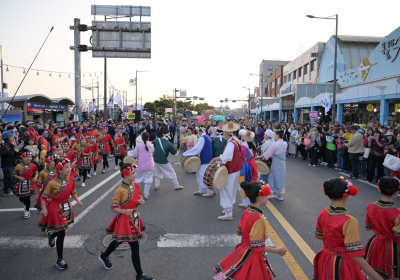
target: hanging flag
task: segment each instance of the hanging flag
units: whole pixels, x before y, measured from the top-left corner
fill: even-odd
[[[117,95],[116,95],[114,100],[118,105],[121,109],[123,112],[124,108],[121,96],[119,92],[118,93]]]
[[[113,92],[110,96],[109,102],[108,102],[107,106],[112,106],[113,108],[114,104],[114,94]]]

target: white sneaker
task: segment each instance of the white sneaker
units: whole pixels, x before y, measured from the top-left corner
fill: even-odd
[[[307,164],[310,166],[311,166],[311,163]]]
[[[102,173],[105,173],[106,172],[104,168],[102,171]]]
[[[283,196],[276,195],[275,198],[276,199],[280,201],[283,201],[283,199],[284,201]]]
[[[96,176],[96,172],[94,170],[93,175],[94,176]]]
[[[227,221],[233,221],[233,216],[231,215],[232,216],[222,215],[224,216],[220,216],[219,215],[218,220]]]
[[[313,165],[313,167],[316,167],[316,165]]]
[[[85,182],[82,182],[81,185],[81,187],[85,187]]]
[[[114,170],[118,170],[120,168],[117,166],[115,166]]]
[[[10,193],[3,193],[3,196],[13,196],[14,195],[12,191],[8,192]]]
[[[275,198],[275,196],[276,195],[272,194],[267,197],[269,198]]]
[[[107,166],[105,170],[106,172],[109,171],[110,168],[108,167]]]
[[[30,218],[30,211],[25,211],[24,209],[24,219],[26,219]]]
[[[324,161],[324,165],[327,166],[329,164],[325,162]]]
[[[89,174],[87,174],[87,178],[91,178],[91,175]]]

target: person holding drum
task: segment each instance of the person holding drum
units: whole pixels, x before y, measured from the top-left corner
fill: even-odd
[[[158,132],[157,139],[152,142],[155,150],[154,157],[155,167],[154,165],[155,181],[155,190],[158,190],[160,185],[160,179],[163,179],[163,175],[164,176],[169,179],[172,179],[173,185],[174,183],[175,190],[180,190],[184,188],[179,185],[176,174],[174,170],[168,160],[169,153],[174,155],[178,155],[179,153],[175,148],[168,138],[169,132],[167,128],[163,127]]]
[[[222,125],[217,127],[216,128],[216,138],[215,136],[212,140],[213,148],[213,158],[219,157],[223,152],[227,143],[227,139],[222,136],[223,134]]]
[[[155,165],[153,157],[154,150],[154,146],[149,141],[149,133],[143,132],[142,136],[143,142],[138,144],[133,151],[128,151],[128,156],[133,158],[137,158],[138,166],[136,181],[135,182],[139,184],[143,182],[145,184],[144,191],[144,198],[147,200],[149,197],[150,187],[153,181],[153,169]]]
[[[283,131],[276,129],[274,137],[275,142],[260,156],[257,156],[256,159],[260,159],[264,157],[267,161],[269,158],[273,158],[270,172],[269,177],[269,185],[273,194],[271,198],[273,197],[278,200],[283,201],[283,195],[285,192],[285,186],[286,166],[285,162],[286,158],[287,143],[283,141]]]
[[[204,123],[196,124],[196,129],[200,137],[198,140],[197,145],[193,148],[183,153],[183,156],[188,156],[199,155],[201,162],[200,168],[196,171],[196,175],[197,181],[199,185],[199,191],[195,192],[194,191],[194,195],[201,195],[204,197],[212,197],[216,194],[213,191],[205,186],[203,180],[204,171],[205,171],[208,165],[213,158],[213,150],[212,143],[210,137],[206,133],[206,127]]]
[[[220,220],[229,221],[233,221],[233,205],[236,201],[236,193],[237,185],[239,178],[239,173],[243,166],[241,158],[241,149],[239,140],[233,134],[240,129],[239,123],[229,122],[222,126],[222,130],[230,137],[224,150],[223,154],[216,158],[212,159],[210,163],[215,162],[222,161],[228,171],[228,177],[225,186],[221,189],[220,194],[220,204],[223,209],[224,207],[224,215],[217,218]]]
[[[122,132],[119,128],[116,132],[116,135],[114,139],[115,141],[114,158],[115,156],[115,170],[117,170],[119,169],[118,165],[118,161],[119,159],[122,163],[124,157],[126,153],[126,150],[124,146],[125,144],[125,139],[122,135]]]

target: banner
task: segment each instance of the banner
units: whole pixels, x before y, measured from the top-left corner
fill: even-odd
[[[165,108],[165,113],[171,113],[172,112],[172,108]]]
[[[116,95],[114,100],[118,105],[121,109],[123,111],[124,109],[123,102],[120,94],[119,91],[117,95]]]
[[[109,96],[111,97],[110,98],[108,103],[107,106],[114,106],[114,94],[113,94]]]
[[[332,101],[331,102],[331,97],[332,97],[330,93],[322,93],[321,95],[320,93],[321,99],[321,106],[325,108],[325,114],[331,109]]]
[[[318,111],[310,111],[309,115],[310,117],[310,119],[314,119],[318,118]]]
[[[133,120],[135,119],[135,113],[129,113],[128,115],[128,119]]]
[[[89,107],[88,112],[90,112],[88,113],[93,112],[93,102],[89,102]]]

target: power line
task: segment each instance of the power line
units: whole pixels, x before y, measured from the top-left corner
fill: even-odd
[[[35,69],[31,69],[32,71],[36,71],[38,76],[39,76],[39,72],[49,73],[50,78],[51,77],[51,73],[59,74],[59,77],[61,77],[61,74],[68,74],[68,76],[69,78],[71,74],[73,75],[76,73],[74,72],[56,71],[51,70]],[[13,68],[22,69],[23,69],[22,75],[23,74],[25,74],[25,69],[28,69],[28,67],[24,67],[7,64],[3,64],[3,67],[7,67],[6,70],[6,72],[10,72],[9,67]],[[97,76],[99,72],[101,76],[102,75],[102,71],[93,71],[91,72],[82,72],[83,77],[85,77],[85,73],[87,76],[88,74],[90,78],[93,73],[95,77],[96,76]]]

